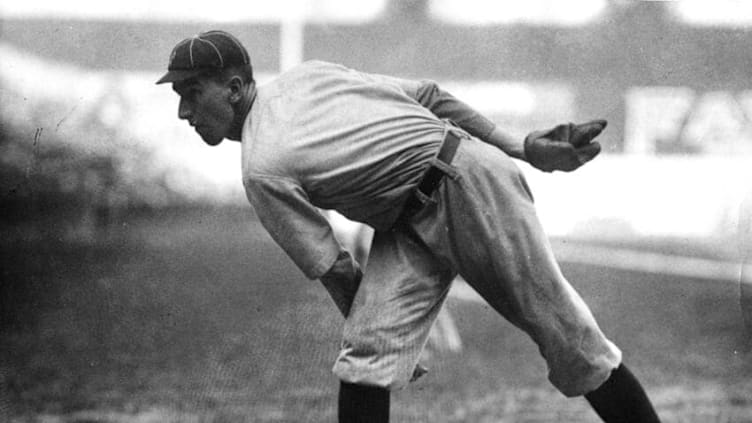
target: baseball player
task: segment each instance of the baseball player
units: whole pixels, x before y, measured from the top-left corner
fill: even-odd
[[[167,73],[156,83],[170,83],[180,98],[178,117],[188,122],[208,145],[217,145],[225,138],[241,142],[243,179],[246,193],[262,224],[308,278],[321,280],[345,318],[341,347],[333,369],[340,382],[338,415],[341,422],[385,422],[389,419],[390,392],[405,387],[415,376],[419,356],[455,275],[461,275],[495,310],[533,338],[547,364],[551,383],[568,397],[584,396],[605,422],[655,422],[659,420],[639,382],[622,362],[621,351],[602,333],[586,304],[562,275],[536,215],[530,188],[512,158],[522,159],[545,171],[576,169],[600,152],[599,144],[591,141],[605,128],[605,121],[560,125],[551,130],[534,132],[519,141],[430,81],[417,81],[359,72],[339,65],[318,61],[305,62],[261,87],[255,83],[248,52],[236,38],[223,31],[209,31],[180,41],[171,52]],[[331,209],[375,229],[366,273],[340,245],[319,209]]]

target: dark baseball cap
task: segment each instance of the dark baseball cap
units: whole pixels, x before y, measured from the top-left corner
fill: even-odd
[[[156,82],[157,84],[181,81],[195,77],[208,71],[217,70],[240,65],[250,65],[250,59],[247,51],[237,38],[224,31],[214,30],[201,33],[197,35],[183,40],[176,45],[172,51],[168,66],[168,72]]]

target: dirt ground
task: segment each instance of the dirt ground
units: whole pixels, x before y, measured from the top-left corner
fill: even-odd
[[[90,240],[51,236],[6,236],[0,243],[3,259],[3,303],[6,309],[0,335],[0,420],[11,422],[79,423],[90,422],[334,422],[337,381],[329,371],[337,350],[341,319],[318,282],[306,280],[244,210],[201,210],[126,217],[103,238]],[[752,354],[746,352],[737,299],[738,284],[563,263],[563,271],[589,304],[605,333],[624,350],[625,361],[642,381],[665,422],[752,422]],[[532,341],[485,306],[451,297],[447,305],[459,328],[465,348],[460,354],[434,353],[426,363],[431,370],[426,377],[393,396],[392,418],[396,422],[598,422],[583,399],[566,399],[547,383],[545,365]]]

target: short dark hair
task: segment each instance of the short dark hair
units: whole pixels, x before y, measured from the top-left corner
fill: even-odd
[[[249,64],[244,64],[242,65],[232,66],[225,68],[208,71],[208,72],[202,75],[203,76],[217,80],[219,82],[226,82],[235,76],[239,76],[245,84],[255,83],[252,66]]]

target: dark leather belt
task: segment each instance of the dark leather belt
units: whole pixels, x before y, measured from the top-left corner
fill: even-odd
[[[435,192],[446,173],[436,166],[430,166],[415,189],[427,197],[430,197]],[[459,137],[450,131],[447,131],[445,138],[436,157],[436,159],[450,165],[461,140]],[[424,206],[424,202],[416,193],[412,193],[405,203],[403,210],[398,220],[404,221],[410,218]]]

